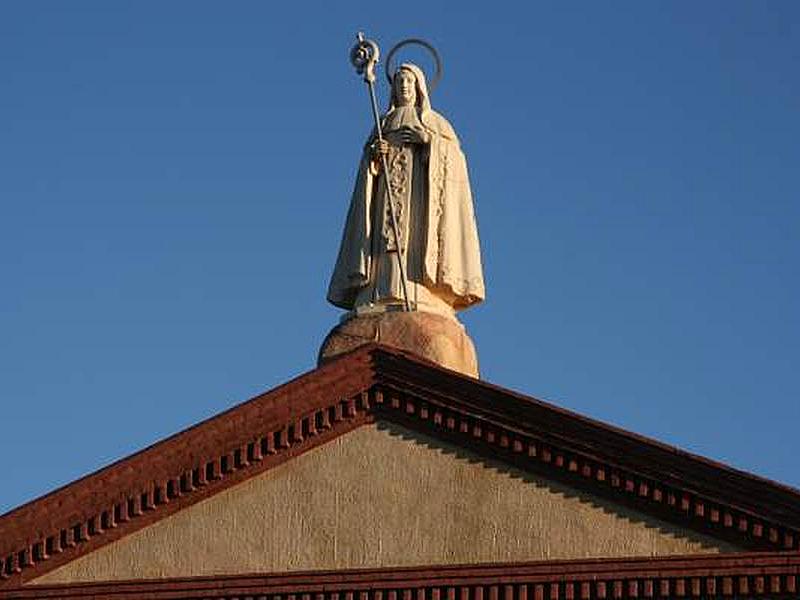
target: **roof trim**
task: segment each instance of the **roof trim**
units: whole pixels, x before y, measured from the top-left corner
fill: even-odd
[[[35,586],[6,590],[3,596],[9,600],[49,599],[82,600],[101,597],[122,600],[222,599],[309,600],[394,600],[413,598],[427,600],[495,600],[594,599],[673,597],[700,598],[708,600],[756,597],[768,599],[794,597],[800,586],[800,552],[727,555],[698,555],[677,557],[556,561],[520,563],[289,573],[266,575],[245,575]]]
[[[665,520],[753,549],[790,550],[800,548],[800,491],[656,441],[525,396],[439,368],[424,368],[399,353],[379,352],[374,356],[380,390],[376,403],[386,417],[487,456],[597,494]],[[391,399],[381,403],[382,395]]]
[[[442,368],[400,351],[372,343],[287,383],[0,517],[0,587],[19,585],[195,503],[375,419],[390,420],[496,460],[570,485],[654,516],[746,548],[761,550],[792,550],[800,548],[800,492],[536,400]]]
[[[292,458],[371,420],[367,391],[375,380],[371,352],[354,352],[345,360],[333,362],[248,401],[14,510],[0,517],[0,589],[28,581]]]

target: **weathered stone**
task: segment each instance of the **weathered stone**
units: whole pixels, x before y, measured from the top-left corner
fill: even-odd
[[[455,319],[427,312],[418,312],[391,311],[363,314],[354,316],[335,327],[327,336],[320,349],[318,363],[322,364],[335,357],[370,342],[378,342],[410,352],[445,367],[476,378],[479,376],[478,363],[474,345],[462,324]]]

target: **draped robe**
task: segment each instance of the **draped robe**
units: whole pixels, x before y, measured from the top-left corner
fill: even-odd
[[[485,299],[479,243],[466,162],[455,132],[446,119],[431,109],[422,71],[414,65],[401,65],[417,77],[418,107],[397,107],[393,104],[383,119],[382,128],[390,145],[387,161],[399,228],[401,253],[408,279],[410,300],[420,310],[445,313],[461,310]],[[371,152],[374,132],[366,146],[360,163],[337,260],[328,291],[328,300],[336,306],[351,309],[366,305],[402,304],[403,297],[396,254],[397,246],[388,210],[389,197],[385,176]],[[430,141],[426,144],[401,144],[395,134],[404,127],[419,128],[427,133]]]

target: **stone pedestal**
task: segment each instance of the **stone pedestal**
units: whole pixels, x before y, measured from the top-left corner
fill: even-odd
[[[431,313],[417,311],[411,312],[396,311],[363,314],[354,316],[335,327],[328,335],[320,348],[318,361],[320,365],[337,356],[370,342],[378,342],[410,352],[450,369],[476,378],[479,377],[477,357],[474,344],[467,334],[463,325],[455,319]]]

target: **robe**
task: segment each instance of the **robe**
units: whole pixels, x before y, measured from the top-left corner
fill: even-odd
[[[404,125],[406,120],[393,118],[392,110],[384,116],[385,136],[391,145],[388,157],[390,176],[400,229],[400,245],[408,279],[410,299],[417,309],[439,312],[442,305],[451,311],[462,310],[485,299],[479,243],[466,161],[454,130],[446,119],[428,107],[420,111],[418,123],[430,135],[430,144],[391,144],[393,126]],[[396,245],[388,214],[388,195],[384,176],[371,155],[372,135],[368,141],[361,159],[335,268],[330,283],[327,298],[334,305],[351,310],[366,304],[402,304],[403,298],[396,255]]]

